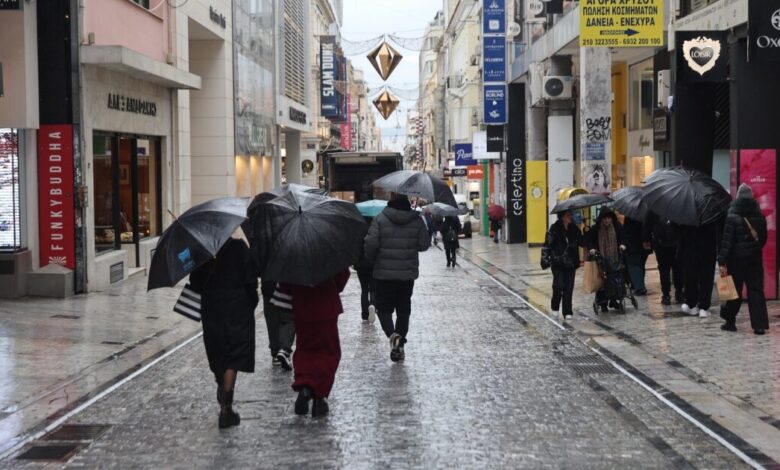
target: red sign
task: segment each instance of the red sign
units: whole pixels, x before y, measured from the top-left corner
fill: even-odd
[[[340,123],[341,141],[341,146],[343,150],[349,151],[353,150],[352,147],[351,111],[351,97],[348,93],[347,98],[347,105],[346,122],[341,124]]]
[[[766,149],[764,150],[740,150],[740,166],[739,170],[740,181],[751,186],[755,199],[759,203],[761,210],[767,221],[768,239],[763,251],[764,277],[764,289],[767,299],[778,299],[777,278],[778,273],[776,246],[777,234],[777,198],[776,159],[777,153],[775,149]]]
[[[39,207],[40,267],[56,264],[75,270],[75,243],[73,157],[72,125],[41,125],[38,134],[38,187]]]
[[[467,179],[478,180],[484,179],[484,168],[480,165],[473,165],[467,167]]]

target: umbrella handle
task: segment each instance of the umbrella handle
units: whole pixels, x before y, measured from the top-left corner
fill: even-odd
[[[174,220],[177,220],[178,219],[176,215],[169,209],[167,209],[167,212],[172,216]]]

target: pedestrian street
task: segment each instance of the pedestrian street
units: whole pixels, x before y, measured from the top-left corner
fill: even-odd
[[[339,322],[343,355],[330,401],[330,414],[322,419],[294,415],[295,394],[290,388],[291,374],[271,366],[264,321],[258,313],[256,373],[239,375],[235,407],[242,417],[241,425],[220,431],[216,425],[219,409],[201,338],[196,339],[67,420],[66,425],[102,425],[94,437],[77,443],[68,461],[45,463],[46,468],[597,468],[745,468],[739,458],[600,357],[566,329],[549,320],[468,261],[462,259],[458,268],[446,268],[444,253],[434,247],[421,255],[421,275],[416,284],[405,362],[391,363],[388,344],[378,324],[361,323],[358,282],[354,273],[342,297],[346,309]],[[3,468],[43,468],[42,463],[12,458],[0,463]],[[43,439],[30,445],[74,445],[70,442]],[[158,315],[176,315],[168,310]]]

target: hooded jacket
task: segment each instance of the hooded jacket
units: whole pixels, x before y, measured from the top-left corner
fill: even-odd
[[[387,280],[408,281],[417,279],[419,275],[419,253],[428,250],[431,240],[424,222],[419,214],[411,209],[408,199],[402,198],[390,202],[386,208],[375,218],[370,227],[364,243],[364,253],[367,261],[374,266],[373,277],[378,280]]]
[[[739,260],[746,261],[761,255],[763,248],[767,241],[767,224],[758,204],[753,198],[739,198],[732,202],[726,218],[718,259],[719,265],[728,265]],[[744,219],[748,220],[758,235],[758,242],[754,239]]]

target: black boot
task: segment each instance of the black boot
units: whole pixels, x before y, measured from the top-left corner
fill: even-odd
[[[218,422],[220,429],[236,426],[240,424],[240,416],[232,409],[233,397],[233,391],[223,391],[222,396],[221,409]]]
[[[721,327],[721,330],[726,331],[732,332],[736,332],[737,330],[736,326],[735,321],[731,321],[727,320]]]
[[[309,410],[309,402],[313,397],[312,391],[307,387],[303,387],[299,392],[295,404],[295,414],[303,416],[307,414]]]
[[[323,398],[315,398],[313,402],[312,411],[312,417],[321,417],[327,415],[329,412],[329,408],[328,404],[327,399]]]

